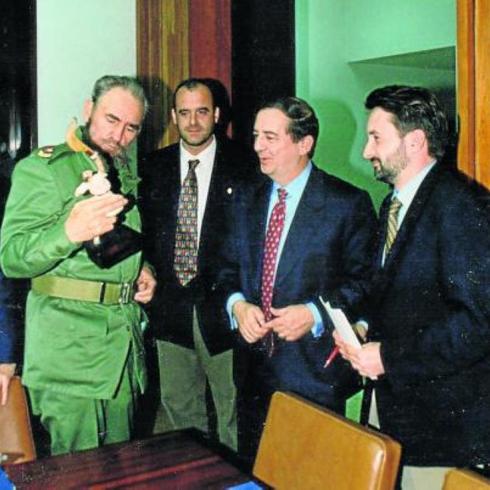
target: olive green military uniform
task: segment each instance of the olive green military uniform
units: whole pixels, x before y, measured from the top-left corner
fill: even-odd
[[[28,295],[26,311],[26,331],[23,381],[29,390],[34,413],[41,414],[41,420],[50,433],[52,453],[72,451],[127,439],[130,433],[134,396],[147,384],[142,337],[143,312],[133,299],[132,287],[140,272],[141,254],[134,254],[110,268],[102,270],[90,260],[83,246],[69,242],[65,233],[64,224],[74,204],[87,196],[75,197],[75,190],[82,181],[82,171],[97,169],[93,161],[83,152],[76,152],[66,144],[38,149],[15,166],[1,234],[1,264],[5,274],[11,277],[28,277],[33,279],[33,287]],[[118,167],[122,193],[135,193],[138,181],[133,163]],[[125,214],[125,225],[137,230],[141,229],[138,210],[134,207]]]

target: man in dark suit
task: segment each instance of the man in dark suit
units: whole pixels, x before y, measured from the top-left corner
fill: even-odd
[[[9,299],[10,293],[10,284],[8,280],[4,278],[3,274],[0,271],[0,405],[5,405],[7,400],[8,388],[10,381],[15,372],[15,339],[16,339],[14,327],[16,326],[12,313],[12,306]]]
[[[374,91],[367,97],[366,107],[370,112],[367,128],[368,137],[363,156],[372,162],[376,178],[392,185],[395,189],[385,200],[381,209],[381,230],[367,320],[370,342],[355,350],[339,341],[343,354],[360,373],[374,379],[374,392],[381,430],[396,438],[403,446],[403,488],[418,488],[419,479],[428,488],[440,488],[447,466],[463,466],[490,463],[490,263],[489,194],[472,186],[440,163],[447,142],[447,124],[446,117],[435,96],[425,88],[389,86]],[[375,405],[371,402],[371,420],[375,414]]]
[[[7,401],[8,389],[9,384],[12,377],[15,373],[16,365],[16,343],[17,337],[15,328],[18,328],[18,320],[15,315],[12,302],[15,301],[12,293],[13,289],[13,285],[11,280],[5,278],[0,270],[0,405],[5,405]],[[5,201],[8,190],[7,180],[0,176],[0,216],[3,217]]]
[[[214,137],[215,127],[220,115],[220,109],[215,104],[209,80],[191,79],[181,82],[175,91],[172,118],[179,131],[181,141],[151,154],[145,160],[142,193],[142,206],[148,258],[155,267],[159,285],[151,313],[151,323],[157,340],[162,404],[173,428],[195,427],[208,433],[208,416],[206,406],[206,382],[209,386],[216,410],[218,435],[221,442],[236,450],[236,393],[232,369],[232,337],[226,318],[213,296],[220,257],[219,252],[226,228],[225,223],[230,204],[239,182],[254,171],[254,160],[251,154],[241,150],[228,139]],[[194,208],[183,210],[182,205],[194,202]],[[183,221],[188,218],[185,229]]]
[[[227,262],[220,275],[220,288],[233,325],[238,328],[241,339],[237,360],[239,399],[239,454],[251,464],[253,460],[271,395],[276,390],[291,391],[343,413],[346,397],[358,388],[357,378],[347,364],[340,358],[324,369],[324,363],[332,347],[331,326],[318,299],[319,295],[344,309],[350,315],[355,316],[357,303],[364,295],[364,285],[368,280],[371,244],[376,225],[375,213],[368,194],[322,171],[311,162],[319,130],[319,124],[313,109],[303,100],[288,96],[265,105],[257,113],[254,129],[255,145],[262,172],[267,177],[261,185],[247,188],[236,200],[233,226],[225,254]]]

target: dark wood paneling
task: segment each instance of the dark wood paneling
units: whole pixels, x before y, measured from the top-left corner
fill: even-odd
[[[14,0],[3,0],[0,4],[0,174],[8,177],[15,162],[29,153],[37,145],[37,114],[36,91],[36,59],[35,0],[25,0],[21,2]]]
[[[488,55],[488,47],[490,43],[490,3],[486,0],[457,0],[457,69],[458,73],[457,106],[459,123],[458,146],[458,165],[459,169],[485,186],[490,189],[490,167],[488,163],[490,156],[490,59]]]

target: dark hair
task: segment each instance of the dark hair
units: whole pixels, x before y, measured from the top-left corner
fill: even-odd
[[[200,86],[203,86],[208,88],[211,94],[212,104],[213,109],[215,108],[215,104],[213,88],[211,84],[210,79],[202,78],[189,78],[184,80],[179,83],[174,91],[173,96],[173,107],[175,110],[176,104],[176,96],[178,92],[182,87],[188,90],[192,90]]]
[[[148,108],[148,102],[143,88],[136,78],[127,76],[106,75],[96,80],[92,93],[92,100],[95,106],[101,97],[114,88],[122,88],[130,93],[142,104],[143,110],[143,114],[146,115]]]
[[[266,103],[260,107],[259,111],[264,109],[271,108],[278,109],[290,120],[287,129],[287,133],[290,134],[293,141],[297,142],[309,135],[312,136],[314,141],[311,149],[307,155],[311,158],[313,157],[319,133],[319,122],[313,109],[305,100],[295,97],[282,97]]]
[[[418,87],[392,85],[373,90],[366,98],[365,107],[369,110],[379,107],[393,115],[393,123],[400,133],[404,135],[413,130],[420,129],[425,133],[428,143],[428,149],[430,156],[439,159],[444,155],[448,140],[448,124],[446,115],[434,93],[427,89]]]

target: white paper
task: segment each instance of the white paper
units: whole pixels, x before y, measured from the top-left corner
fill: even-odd
[[[320,302],[321,301],[333,323],[336,330],[340,335],[344,341],[351,345],[355,347],[361,348],[361,344],[344,313],[341,308],[332,308],[329,302],[324,302],[322,298],[320,298]]]

